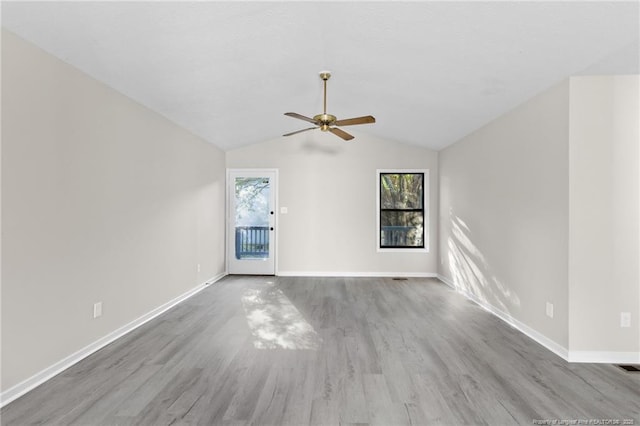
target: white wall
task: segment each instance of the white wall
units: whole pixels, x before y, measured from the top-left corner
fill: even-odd
[[[154,113],[4,30],[2,34],[2,385],[4,391],[120,327],[224,271],[224,153]],[[92,319],[93,303],[103,301],[103,317]]]
[[[489,307],[514,319],[529,333],[571,361],[598,362],[640,362],[640,241],[639,237],[640,199],[639,149],[640,141],[639,76],[572,77],[528,101],[459,142],[440,152],[440,231],[441,275]],[[620,312],[631,313],[631,328],[620,328]],[[554,319],[545,316],[546,301],[554,304]]]
[[[423,148],[381,140],[367,135],[354,128],[349,129],[357,138],[347,143],[332,134],[312,131],[227,152],[227,168],[279,168],[279,205],[288,207],[288,213],[278,215],[278,273],[283,274],[381,274],[416,275],[435,274],[437,266],[437,153]],[[430,169],[429,253],[380,253],[376,251],[377,236],[376,225],[376,169],[403,169],[415,168]]]
[[[439,273],[458,287],[503,314],[520,322],[564,348],[568,343],[568,159],[568,82],[564,82],[535,97],[455,144],[440,152],[440,264]],[[554,319],[546,316],[546,301],[554,304]]]
[[[570,95],[570,250],[569,293],[570,308],[569,327],[569,347],[575,359],[594,358],[606,356],[626,359],[640,353],[640,242],[638,238],[639,206],[639,158],[640,135],[639,76],[634,76],[572,77]],[[620,328],[620,312],[630,312],[632,321],[629,328]]]

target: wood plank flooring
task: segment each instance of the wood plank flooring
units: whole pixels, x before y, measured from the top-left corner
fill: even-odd
[[[535,424],[539,420],[564,420],[636,424],[640,423],[640,376],[609,365],[569,364],[434,279],[342,278],[242,277],[230,276],[101,350],[2,409],[2,425],[53,424],[106,425],[392,425]]]

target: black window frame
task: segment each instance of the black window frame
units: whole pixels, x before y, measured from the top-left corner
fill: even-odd
[[[423,171],[390,171],[386,170],[378,172],[378,189],[379,193],[378,218],[378,249],[384,250],[388,249],[417,250],[427,250],[426,239],[426,228],[425,205],[425,197],[426,173]],[[422,212],[422,245],[418,246],[412,245],[382,245],[382,233],[383,229],[382,218],[382,211],[411,212]],[[420,209],[399,209],[395,208],[391,209],[387,208],[383,208],[383,186],[382,184],[384,175],[422,175],[422,190],[420,195],[422,208]]]

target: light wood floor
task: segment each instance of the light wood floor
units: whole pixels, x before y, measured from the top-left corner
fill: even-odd
[[[154,425],[185,424],[279,424],[378,424],[383,425],[460,424],[534,424],[538,420],[631,420],[640,425],[640,373],[626,373],[611,365],[569,364],[432,278],[401,281],[378,278],[311,278],[227,277],[151,322],[94,354],[1,410],[3,424],[131,424]]]

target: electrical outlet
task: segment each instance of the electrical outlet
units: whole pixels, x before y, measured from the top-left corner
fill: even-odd
[[[552,303],[548,302],[546,304],[546,315],[551,318],[553,318],[554,314],[554,306]]]
[[[102,316],[102,302],[96,302],[98,303],[94,303],[93,310],[93,317],[94,319],[99,317]]]
[[[201,270],[201,266],[198,262],[197,267],[197,272],[200,272]]]
[[[632,326],[631,325],[631,313],[629,312],[621,312],[620,315],[620,327],[624,328]]]

